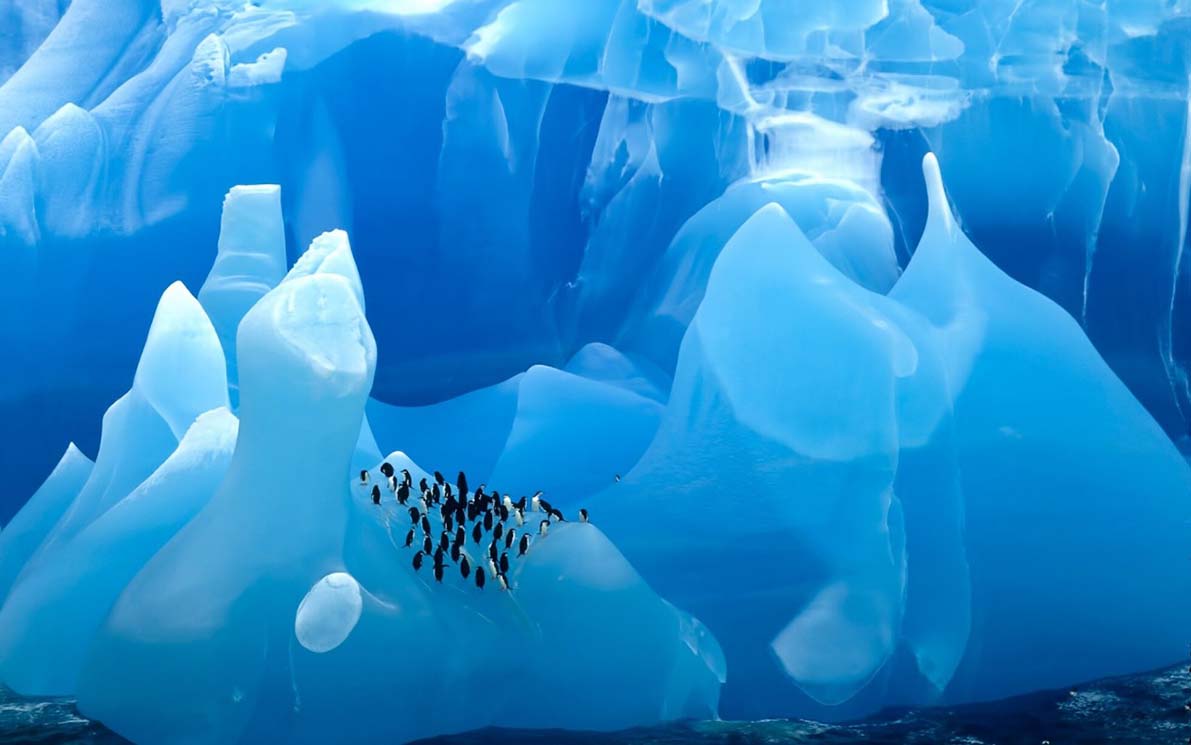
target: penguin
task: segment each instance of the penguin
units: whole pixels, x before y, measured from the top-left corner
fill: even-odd
[[[461,505],[456,507],[455,516],[455,522],[460,525],[464,524],[467,519],[467,514],[465,508]]]
[[[500,507],[500,518],[501,522],[507,521],[510,513],[508,508],[502,504]]]
[[[539,527],[539,532],[541,536],[547,536],[550,524],[550,520],[545,519],[540,522]]]
[[[441,583],[444,575],[445,566],[439,563],[435,563],[433,567],[433,573],[436,581]]]
[[[585,523],[589,523],[589,516],[587,510],[582,507],[579,511],[580,522]]]
[[[438,483],[432,485],[430,493],[431,497],[430,501],[433,503],[437,503],[441,498],[441,491]]]
[[[383,462],[379,469],[386,478],[394,476],[394,470],[392,465],[386,461],[387,462]]]
[[[410,473],[407,469],[402,469],[401,471],[403,478],[402,483],[408,487],[412,485],[412,477]]]
[[[509,566],[509,559],[507,553],[501,553],[499,561],[499,565],[502,574],[507,573]]]
[[[407,534],[405,542],[404,547],[409,547],[412,545],[415,538],[415,529],[410,529]]]
[[[415,507],[409,507],[409,514],[411,518],[412,523],[416,525],[419,523],[421,515],[420,511]]]
[[[459,561],[461,575],[463,579],[467,579],[470,574],[470,564],[466,556],[462,556]]]
[[[515,539],[516,531],[515,529],[509,529],[505,535],[505,545],[506,549],[511,549],[513,543]]]
[[[360,470],[360,483],[366,486],[369,481],[369,474],[367,470]]]
[[[479,544],[483,533],[482,529],[482,525],[480,523],[476,523],[473,529],[472,534],[473,541],[477,544]]]
[[[447,513],[443,518],[444,529],[449,532],[453,532],[454,526],[452,517],[452,513]]]
[[[493,524],[493,518],[491,512],[485,512],[483,520],[484,530],[488,531],[492,530]]]
[[[540,510],[548,515],[552,513],[554,510],[553,506],[547,500],[543,499],[539,499],[538,505]]]
[[[451,484],[448,483],[444,485],[443,492],[444,496],[447,500],[454,501],[454,496]]]
[[[495,540],[500,540],[503,535],[503,528],[502,524],[498,522],[494,526],[493,532],[493,536]]]
[[[461,545],[465,543],[466,537],[466,529],[461,525],[456,528],[455,535],[455,542]]]
[[[467,506],[467,519],[469,522],[475,520],[478,514],[478,506],[476,502],[469,502]]]
[[[506,494],[503,498],[502,505],[509,510],[513,509],[514,505],[510,497]]]
[[[532,511],[536,512],[541,510],[542,501],[541,500],[541,496],[543,493],[540,489],[532,496],[531,501]]]
[[[497,575],[502,591],[509,591],[509,585],[506,576],[503,574],[499,574]]]
[[[429,485],[426,478],[421,478],[419,484],[419,488],[422,493],[429,491]]]
[[[524,513],[523,509],[519,508],[514,512],[517,524],[519,527],[524,525]]]
[[[488,551],[488,555],[492,561],[497,561],[499,554],[496,543],[493,542],[489,544]]]
[[[527,497],[523,495],[514,505],[520,511],[524,512],[527,505]]]
[[[450,538],[449,534],[445,531],[443,531],[440,536],[439,545],[439,550],[445,552],[449,550],[450,544]]]
[[[391,493],[395,493],[398,491],[399,485],[397,480],[395,476],[390,475],[387,480],[388,482],[388,487]]]
[[[421,569],[423,563],[423,559],[424,555],[422,551],[418,551],[413,558],[413,567],[416,572]]]
[[[476,587],[482,590],[484,588],[485,582],[484,572],[483,568],[477,568],[475,572],[475,581]]]
[[[406,504],[410,493],[409,486],[402,482],[397,491],[397,499],[399,504],[404,505]]]
[[[458,491],[461,496],[466,495],[468,491],[468,483],[465,474],[461,469],[458,474],[456,484],[458,488]]]
[[[434,547],[433,542],[429,535],[425,535],[423,540],[422,549],[423,553],[429,554],[432,553]]]
[[[431,531],[430,523],[426,515],[421,515],[421,527],[424,534],[428,536]]]
[[[620,474],[615,474],[614,477],[615,482],[620,482],[621,478]]]
[[[376,505],[380,505],[380,500],[381,494],[380,490],[379,485],[374,485],[371,494],[372,498],[372,502]]]
[[[561,511],[552,507],[548,512],[548,514],[551,518],[555,519],[560,522],[566,521]]]
[[[442,474],[438,471],[434,471],[434,480],[436,485],[441,486],[446,482]]]
[[[489,572],[491,576],[495,577],[499,574],[498,569],[494,560],[490,558],[487,563],[489,568]]]
[[[450,544],[450,554],[452,561],[457,562],[461,559],[461,544],[457,543]]]
[[[519,547],[518,556],[524,556],[527,552],[530,543],[528,534],[523,534],[520,539],[519,543]]]

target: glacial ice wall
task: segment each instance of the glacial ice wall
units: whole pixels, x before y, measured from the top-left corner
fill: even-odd
[[[239,741],[300,727],[318,737],[337,710],[399,738],[493,723],[600,728],[715,711],[727,716],[867,714],[883,704],[984,699],[1162,664],[1181,655],[1190,594],[1159,579],[1188,542],[1187,276],[1182,262],[1191,203],[1191,4],[1077,0],[821,2],[813,8],[787,0],[18,1],[0,39],[0,677],[19,691],[78,694],[85,710],[144,741],[170,740],[201,714],[212,726],[200,739]],[[489,603],[442,603],[416,581],[386,575],[393,517],[344,487],[350,471],[374,469],[386,453],[426,468],[460,468],[513,494],[543,488],[569,516],[585,505],[600,532],[569,524],[555,536],[573,551],[544,556],[525,579],[525,610],[561,641],[576,633],[606,641],[625,608],[639,609],[651,663],[629,686],[605,665],[639,653],[608,640],[568,669],[519,668],[526,686],[591,685],[594,679],[635,699],[610,702],[607,719],[559,706],[558,713],[372,721],[364,692],[402,673],[376,646],[398,645],[406,633],[432,635],[420,664],[435,665],[440,639],[420,623],[469,628]],[[493,620],[516,629],[518,664],[542,653],[517,612]],[[116,694],[118,684],[156,697],[153,718]],[[444,669],[443,685],[483,685],[466,665]],[[572,571],[573,585],[546,591],[551,571]],[[323,682],[356,684],[347,704]],[[166,658],[173,684],[147,681]],[[74,633],[71,643],[49,648],[45,634]]]
[[[395,405],[426,405],[497,383],[538,363],[558,367],[591,342],[610,344],[673,372],[680,331],[698,302],[701,280],[724,237],[708,233],[709,217],[733,209],[742,223],[750,206],[774,193],[817,247],[872,289],[887,288],[907,262],[926,217],[917,164],[927,150],[937,154],[962,224],[982,250],[1010,275],[1054,299],[1079,321],[1105,359],[1177,442],[1188,431],[1186,281],[1182,258],[1188,238],[1188,4],[1120,0],[824,2],[812,11],[785,0],[607,0],[561,4],[528,0],[405,0],[396,3],[83,0],[73,3],[20,0],[9,9],[1,43],[0,143],[0,340],[13,354],[3,373],[3,421],[34,421],[0,458],[15,488],[0,504],[0,514],[11,515],[72,439],[94,453],[99,414],[123,389],[138,357],[127,329],[147,329],[157,295],[171,282],[202,283],[221,197],[234,184],[280,184],[287,255],[291,262],[313,236],[338,227],[351,232],[380,348],[375,397]]]

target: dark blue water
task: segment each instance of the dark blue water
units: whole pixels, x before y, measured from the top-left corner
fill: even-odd
[[[419,745],[675,745],[766,745],[782,743],[836,743],[994,745],[1024,744],[1089,745],[1114,742],[1141,745],[1191,743],[1191,713],[1184,708],[1191,699],[1191,677],[1186,666],[1149,673],[1109,679],[1077,687],[1072,691],[1047,691],[990,703],[885,712],[868,720],[842,725],[830,725],[800,720],[775,720],[752,722],[687,722],[608,733],[596,733],[549,730],[485,730],[422,741]],[[0,743],[124,743],[124,739],[81,717],[68,700],[26,700],[0,688]]]

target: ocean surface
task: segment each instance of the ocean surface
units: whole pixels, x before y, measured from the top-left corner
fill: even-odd
[[[782,743],[844,743],[982,745],[1027,743],[1061,745],[1090,745],[1109,742],[1164,745],[1191,742],[1191,714],[1185,707],[1191,699],[1191,678],[1185,665],[1155,672],[1102,680],[1069,690],[1041,692],[995,702],[959,706],[887,711],[861,722],[832,725],[796,720],[685,722],[606,733],[547,730],[484,730],[421,741],[419,745],[633,745],[766,745]],[[0,687],[0,743],[124,743],[123,738],[82,717],[69,700],[28,700]]]

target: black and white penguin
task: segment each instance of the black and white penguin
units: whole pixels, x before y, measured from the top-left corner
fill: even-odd
[[[478,504],[474,501],[468,503],[466,510],[467,510],[467,519],[469,522],[475,520],[478,515]]]
[[[517,508],[514,513],[515,518],[516,522],[519,527],[524,525],[524,512],[522,508]]]
[[[429,491],[429,484],[426,478],[422,477],[419,482],[419,488],[421,493],[425,493]]]
[[[436,581],[441,583],[444,575],[445,567],[443,564],[438,564],[436,563],[433,567],[433,573]]]
[[[493,517],[491,512],[485,512],[483,520],[484,531],[488,531],[492,530],[493,524]]]
[[[410,529],[407,534],[405,542],[404,547],[409,547],[412,545],[415,538],[415,529]]]
[[[502,591],[509,591],[509,586],[507,578],[503,573],[497,575],[498,580]]]
[[[469,576],[471,571],[469,562],[466,556],[461,556],[459,563],[461,575],[466,580]]]
[[[476,587],[482,590],[484,588],[485,582],[484,571],[482,567],[478,567],[475,572],[475,581]]]
[[[513,543],[515,539],[516,531],[515,529],[509,529],[505,535],[505,545],[506,549],[511,548]]]
[[[465,473],[461,470],[458,474],[456,484],[460,496],[465,496],[468,491],[468,482]]]
[[[450,535],[445,531],[443,531],[440,536],[439,545],[439,550],[445,552],[449,550],[451,544],[450,539]]]
[[[386,461],[387,462],[383,462],[379,469],[386,478],[394,476],[394,469],[392,465]]]
[[[456,528],[455,535],[455,542],[461,545],[465,542],[466,538],[466,529],[461,525]]]
[[[376,505],[380,504],[381,493],[380,490],[379,485],[373,485],[371,494],[373,503]]]
[[[421,569],[423,563],[423,559],[424,555],[422,551],[418,551],[413,558],[413,568],[417,571]]]
[[[513,509],[514,504],[509,495],[506,494],[503,498],[502,504],[505,508],[509,510]]]
[[[421,514],[417,507],[409,507],[409,513],[411,520],[415,525],[419,523]]]
[[[398,488],[396,493],[399,504],[404,505],[406,504],[409,496],[410,490],[408,484],[402,483]]]
[[[550,514],[554,511],[552,505],[547,500],[543,499],[539,499],[539,509],[543,512]]]
[[[565,521],[563,514],[560,510],[554,508],[548,509],[548,514],[551,518],[561,522]]]
[[[507,553],[501,553],[499,561],[499,566],[502,574],[507,572],[509,568],[509,559]]]
[[[530,501],[531,507],[531,511],[535,512],[540,511],[541,507],[541,495],[544,493],[539,489],[532,497]]]
[[[550,524],[550,520],[545,519],[540,522],[539,527],[539,534],[542,536],[547,536]]]
[[[620,482],[621,478],[620,474],[615,474],[614,477],[615,482]]]
[[[504,522],[508,520],[510,513],[509,509],[505,505],[501,505],[499,509],[501,522]]]
[[[494,526],[493,532],[493,536],[495,540],[500,540],[503,535],[503,528],[502,524],[498,522]]]
[[[443,476],[439,471],[435,471],[433,475],[434,479],[436,485],[441,486],[446,482]]]
[[[434,547],[433,542],[429,535],[425,535],[423,540],[422,549],[424,553],[428,554],[432,553]]]
[[[488,549],[488,554],[490,559],[494,561],[498,559],[499,554],[496,542],[490,542]]]
[[[435,503],[439,502],[441,498],[441,491],[439,486],[436,482],[436,484],[432,485],[430,493],[430,502]]]
[[[454,529],[454,525],[452,517],[452,513],[447,512],[443,518],[444,529],[452,533]]]
[[[582,523],[586,523],[589,522],[589,516],[587,510],[581,507],[578,514]]]
[[[523,534],[520,539],[519,544],[518,556],[524,556],[527,552],[530,543],[528,534]]]
[[[421,519],[421,527],[424,534],[429,535],[431,531],[431,526],[427,516],[422,514]]]
[[[488,559],[487,563],[489,570],[489,574],[494,577],[499,573],[494,559]]]
[[[450,554],[452,561],[459,562],[461,555],[461,544],[457,543],[450,544]]]
[[[518,510],[522,512],[526,509],[527,503],[527,496],[522,496],[514,505]]]
[[[450,501],[454,501],[454,496],[451,484],[448,483],[444,485],[443,492],[444,498]]]
[[[455,522],[460,525],[464,524],[467,520],[467,514],[465,509],[462,505],[456,506],[455,517]]]
[[[402,477],[402,483],[406,485],[407,487],[412,486],[412,477],[410,473],[407,469],[401,469]]]
[[[472,535],[473,541],[477,544],[479,544],[483,533],[482,526],[480,523],[475,523],[472,531]]]
[[[395,493],[398,491],[399,485],[397,478],[391,475],[387,477],[388,488],[391,493]]]
[[[369,474],[367,470],[360,470],[360,483],[365,486],[369,481]]]

